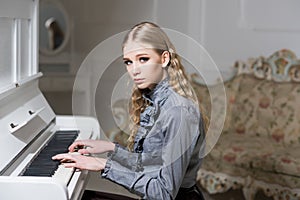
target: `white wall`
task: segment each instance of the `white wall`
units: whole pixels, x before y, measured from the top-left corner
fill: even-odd
[[[201,28],[202,38],[201,42],[209,52],[219,66],[226,67],[232,65],[235,60],[240,59],[244,60],[250,57],[256,57],[261,55],[268,56],[277,50],[284,48],[288,48],[294,51],[300,58],[300,23],[297,22],[300,20],[300,12],[298,11],[300,7],[300,2],[296,0],[289,0],[285,1],[279,0],[229,0],[225,1],[215,0],[202,0],[203,10],[204,12],[200,15],[203,19]]]
[[[163,26],[177,30],[187,34],[204,46],[216,63],[221,69],[231,67],[236,59],[245,60],[250,57],[256,57],[261,55],[268,56],[277,50],[284,48],[292,49],[300,58],[300,23],[297,22],[300,20],[300,1],[294,0],[289,0],[285,1],[279,0],[228,0],[224,1],[218,0],[194,0],[182,1],[166,0],[161,2],[157,1],[155,19]],[[170,5],[174,5],[173,9]]]

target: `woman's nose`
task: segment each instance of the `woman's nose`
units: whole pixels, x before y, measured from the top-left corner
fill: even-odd
[[[132,70],[132,74],[135,76],[139,74],[140,72],[140,66],[138,64],[134,64]]]

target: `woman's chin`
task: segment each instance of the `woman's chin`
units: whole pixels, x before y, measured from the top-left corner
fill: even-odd
[[[141,89],[145,89],[148,88],[148,87],[142,84],[136,84],[137,88]]]

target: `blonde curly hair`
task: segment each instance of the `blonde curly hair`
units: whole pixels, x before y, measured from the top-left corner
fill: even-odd
[[[170,55],[170,61],[167,70],[169,78],[169,84],[173,89],[176,92],[180,95],[189,99],[198,104],[201,112],[201,115],[206,127],[208,126],[208,117],[201,111],[203,110],[201,106],[198,102],[196,94],[193,89],[189,82],[183,66],[181,62],[180,56],[177,54],[174,46],[169,39],[165,32],[157,25],[151,22],[143,22],[134,26],[127,34],[124,39],[122,47],[124,51],[126,45],[133,42],[136,43],[146,45],[152,48],[160,55],[165,51],[168,51]],[[130,126],[131,132],[127,142],[127,148],[132,151],[133,149],[135,137],[136,136],[140,121],[140,115],[145,109],[149,103],[142,97],[143,91],[134,85],[131,97],[131,122]]]

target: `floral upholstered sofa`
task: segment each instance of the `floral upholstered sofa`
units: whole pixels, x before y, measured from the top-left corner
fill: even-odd
[[[246,200],[253,200],[257,191],[260,190],[264,192],[266,196],[272,197],[277,200],[282,199],[293,200],[300,199],[300,62],[292,51],[283,49],[267,57],[252,58],[245,62],[241,61],[237,61],[234,65],[238,74],[224,84],[227,101],[226,105],[227,109],[224,127],[217,143],[204,159],[202,166],[198,173],[198,180],[202,187],[212,194],[224,192],[230,189],[242,189],[244,196]],[[192,84],[196,91],[202,104],[209,110],[210,106],[210,97],[208,87],[215,87],[202,85],[198,80],[196,76],[191,76]]]

